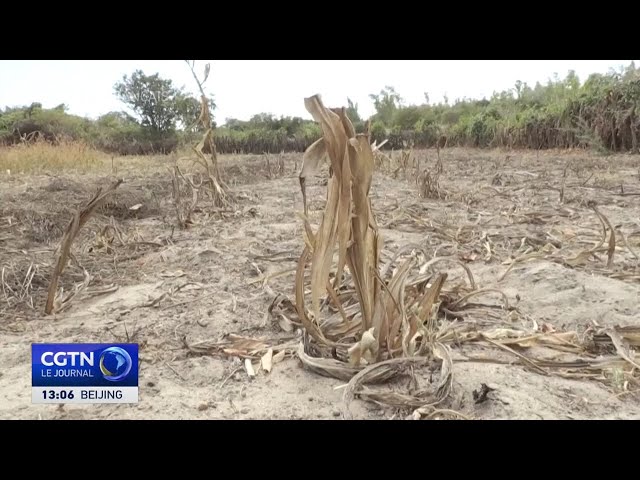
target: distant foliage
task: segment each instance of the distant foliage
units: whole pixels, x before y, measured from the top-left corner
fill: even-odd
[[[461,99],[432,104],[427,93],[422,105],[407,105],[393,87],[387,86],[377,94],[370,95],[376,112],[370,119],[372,140],[387,141],[384,149],[429,148],[438,144],[452,146],[548,149],[553,148],[590,148],[605,151],[640,151],[640,72],[633,63],[627,67],[604,74],[593,74],[582,83],[573,71],[563,79],[556,77],[543,84],[529,85],[519,81],[510,89],[481,100]],[[111,112],[94,121],[68,114],[64,103],[52,109],[43,109],[40,103],[0,110],[0,142],[7,144],[20,143],[36,136],[54,143],[70,139],[81,140],[109,153],[130,154],[169,153],[181,145],[190,145],[202,135],[196,122],[200,113],[199,99],[174,86],[170,80],[136,71],[115,85],[115,93],[133,113]],[[283,151],[303,151],[322,135],[317,123],[297,117],[279,117],[261,112],[248,120],[226,119],[224,126],[215,130],[217,148],[220,153],[279,153]],[[366,120],[361,117],[357,104],[347,99],[346,111],[357,132],[364,131]],[[215,110],[214,100],[209,98],[210,112]]]
[[[200,99],[184,93],[182,88],[175,87],[170,79],[161,79],[158,74],[146,75],[138,69],[130,77],[125,75],[121,81],[115,84],[114,89],[116,96],[124,103],[138,116],[141,126],[149,128],[155,132],[168,132],[174,130],[178,123],[184,128],[190,128],[196,125],[200,110]],[[209,98],[209,106],[212,112],[215,108],[215,104],[212,98]]]

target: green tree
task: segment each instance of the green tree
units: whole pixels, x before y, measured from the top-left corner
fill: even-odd
[[[157,73],[153,75],[145,75],[141,70],[137,70],[130,76],[124,75],[121,81],[115,84],[114,89],[116,95],[120,100],[131,108],[140,119],[142,125],[148,127],[157,132],[166,132],[174,129],[179,114],[177,104],[177,100],[182,91],[175,87],[170,79],[162,79]]]
[[[386,86],[378,95],[372,94],[368,96],[373,100],[375,109],[376,110],[375,119],[380,121],[389,127],[392,125],[394,114],[402,103],[402,99],[392,86]]]
[[[194,97],[179,92],[176,96],[175,102],[176,114],[176,118],[180,126],[184,130],[191,130],[202,131],[203,127],[197,121],[201,112],[201,104],[200,100]],[[212,112],[216,107],[213,97],[208,97],[209,111]]]

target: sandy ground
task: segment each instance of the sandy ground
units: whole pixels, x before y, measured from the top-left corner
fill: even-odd
[[[296,171],[301,156],[287,155],[284,175],[269,175],[261,157],[223,157],[223,172],[236,200],[233,208],[219,212],[202,202],[188,230],[176,228],[167,168],[173,159],[115,159],[116,175],[125,179],[116,196],[84,228],[74,246],[75,259],[93,277],[89,288],[77,296],[66,311],[47,317],[42,314],[54,252],[74,208],[83,204],[97,187],[106,183],[111,169],[87,174],[13,175],[0,177],[0,266],[4,268],[3,282],[14,289],[0,291],[0,419],[340,419],[344,382],[309,372],[293,354],[250,379],[241,359],[223,354],[199,355],[189,351],[184,342],[220,341],[230,334],[260,339],[296,340],[296,332],[286,332],[267,311],[275,295],[282,294],[293,300],[294,271],[303,246],[303,227],[297,214],[303,207]],[[486,152],[451,150],[443,152],[444,170],[435,193],[444,198],[420,198],[412,169],[376,174],[371,198],[384,239],[386,259],[407,243],[423,243],[433,255],[451,255],[466,262],[479,286],[501,290],[518,309],[517,319],[502,311],[472,320],[483,325],[508,323],[581,333],[593,326],[640,326],[640,269],[634,253],[640,252],[640,194],[639,158],[632,156],[598,157],[584,153]],[[581,379],[532,372],[507,353],[503,363],[469,361],[464,346],[454,350],[453,386],[447,407],[474,419],[639,419],[637,377],[614,371]],[[31,342],[113,342],[132,341],[140,343],[140,396],[138,405],[31,405]],[[549,252],[549,243],[575,244],[577,251],[589,249],[603,236],[600,221],[587,202],[595,200],[601,212],[625,235],[627,246],[618,238],[612,267],[608,268],[606,251],[572,266],[540,257],[517,265],[500,281],[513,258],[537,252]],[[357,400],[350,406],[355,419],[407,418],[412,411]],[[323,177],[317,177],[310,187],[311,208],[316,218],[324,204]],[[61,279],[66,291],[83,280],[82,269],[71,263]],[[455,242],[436,241],[431,225],[446,226]],[[483,403],[475,403],[473,393],[484,383],[494,389]],[[436,152],[418,152],[422,167],[435,165]],[[499,297],[489,294],[481,299],[486,304],[499,305]],[[122,241],[106,228],[115,224]],[[263,282],[264,276],[285,271],[280,275]],[[29,288],[19,285],[30,277]]]

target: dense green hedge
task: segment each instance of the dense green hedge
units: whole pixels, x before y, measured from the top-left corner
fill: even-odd
[[[556,148],[594,148],[613,151],[638,151],[640,132],[640,72],[633,64],[622,71],[591,75],[583,84],[572,72],[564,79],[557,78],[533,87],[518,82],[513,89],[495,94],[489,99],[446,101],[440,104],[404,105],[399,95],[390,87],[372,96],[377,112],[371,119],[372,138],[379,142],[388,139],[385,148],[432,147],[438,144],[452,146],[527,148],[539,149]],[[37,135],[54,142],[63,139],[82,140],[102,150],[116,154],[143,154],[172,152],[180,145],[191,145],[197,140],[198,132],[185,133],[181,131],[154,132],[127,114],[115,112],[109,113],[94,121],[68,114],[64,105],[47,110],[34,102],[30,107],[0,109],[0,143],[13,144]],[[311,121],[293,117],[277,118],[268,114],[259,114],[247,121],[228,119],[223,127],[216,129],[216,145],[220,153],[277,153],[283,151],[302,151],[321,135],[318,125]],[[364,125],[357,112],[357,106],[349,101],[348,114],[354,121],[357,131],[363,131]]]

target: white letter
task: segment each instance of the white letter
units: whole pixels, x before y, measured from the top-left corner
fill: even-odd
[[[54,355],[53,354],[53,352],[46,352],[42,354],[41,359],[41,363],[46,366],[53,366],[53,362],[47,361],[46,362],[45,357]]]
[[[71,358],[71,366],[76,366],[75,358],[78,356],[79,356],[79,352],[67,352],[67,356],[68,354]]]
[[[63,357],[67,354],[64,352],[59,352],[54,355],[54,363],[58,366],[66,366],[67,364],[66,358],[65,357],[63,361],[61,361],[58,359],[61,355]]]
[[[85,361],[89,366],[94,366],[94,352],[89,352],[88,356],[87,354],[83,352],[79,354],[81,355],[80,359],[80,365],[83,366],[85,365]]]

